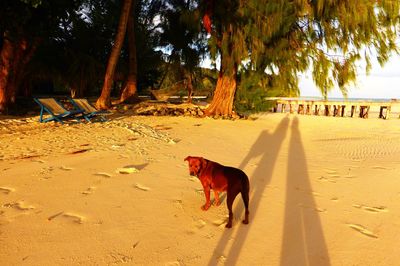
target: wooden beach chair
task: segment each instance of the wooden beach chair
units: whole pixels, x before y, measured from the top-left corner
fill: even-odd
[[[98,110],[92,105],[91,105],[87,99],[83,98],[79,98],[73,99],[74,98],[69,98],[70,102],[74,105],[75,108],[80,109],[84,111],[84,118],[89,122],[91,122],[91,119],[97,117],[104,122],[108,120],[104,117],[104,114],[109,114],[109,112],[108,111]]]
[[[73,110],[68,110],[59,102],[56,99],[52,98],[34,98],[34,101],[38,103],[41,108],[39,121],[42,123],[43,122],[55,121],[59,122],[63,124],[64,120],[72,118],[77,119],[78,122],[80,122],[80,119],[85,118],[84,115],[84,111],[78,108],[79,109]],[[49,117],[44,119],[44,112],[46,112],[51,116]]]

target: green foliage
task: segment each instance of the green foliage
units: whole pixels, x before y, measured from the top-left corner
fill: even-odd
[[[26,4],[30,5],[35,8],[39,6],[42,2],[42,0],[19,0],[22,2]]]
[[[398,52],[395,42],[398,34],[400,0],[317,0],[313,1],[297,0],[150,0],[137,0],[135,19],[139,90],[158,87],[163,88],[173,87],[177,84],[185,90],[185,82],[192,80],[196,94],[209,94],[215,85],[217,75],[215,70],[199,69],[199,63],[206,54],[211,56],[215,62],[220,59],[224,73],[238,73],[238,87],[235,104],[238,110],[248,109],[257,111],[265,109],[263,98],[267,96],[299,96],[298,84],[299,74],[311,68],[314,81],[324,96],[335,86],[339,86],[345,96],[349,85],[356,81],[358,61],[365,59],[367,72],[371,69],[371,59],[376,56],[379,63],[384,64],[392,52]],[[104,69],[116,31],[122,0],[1,0],[0,5],[0,48],[5,37],[16,42],[23,39],[29,43],[39,40],[41,45],[26,70],[24,85],[39,80],[51,81],[66,89],[73,87],[85,93],[89,92],[98,93],[103,78]],[[117,75],[122,81],[127,72],[128,51],[124,47],[117,68]],[[202,30],[201,19],[207,9],[211,9],[212,32],[209,36]]]
[[[23,38],[30,42],[36,39],[40,39],[40,45],[26,69],[25,84],[51,83],[66,92],[73,88],[83,94],[98,94],[104,77],[105,66],[112,44],[117,26],[121,7],[121,1],[97,0],[60,0],[56,1],[46,0],[37,1],[33,0],[5,0],[0,2],[0,48],[4,34],[16,41]],[[136,1],[137,11],[135,24],[138,61],[138,81],[139,89],[154,86],[161,74],[158,67],[162,61],[161,52],[155,51],[155,47],[159,46],[159,38],[151,22],[159,13],[157,1]],[[128,55],[127,50],[122,50],[122,57],[117,68],[117,83],[122,83],[127,73],[127,66],[126,62]]]
[[[370,58],[374,56],[372,51],[376,51],[378,61],[382,64],[386,62],[392,52],[396,50],[396,26],[399,21],[400,4],[398,0],[387,0],[383,1],[373,0],[356,1],[348,0],[334,1],[328,0],[306,1],[302,0],[290,1],[275,0],[271,1],[250,0],[246,1],[232,0],[213,1],[213,12],[212,16],[213,32],[209,42],[211,55],[215,58],[221,57],[223,71],[236,71],[238,66],[247,61],[246,70],[270,74],[277,80],[288,82],[287,86],[281,86],[283,95],[288,95],[294,90],[298,82],[298,74],[311,67],[314,81],[324,95],[337,84],[346,96],[348,84],[355,81],[357,72],[356,64],[363,58],[367,61],[366,70],[370,69]]]
[[[249,113],[260,112],[269,110],[272,106],[270,101],[265,101],[265,97],[298,97],[299,93],[297,79],[289,75],[275,75],[246,70],[240,72],[239,81],[235,99],[235,107],[238,112],[243,113]]]
[[[269,81],[270,76],[265,75],[261,76],[256,73],[252,72],[247,72],[242,74],[240,80],[239,85],[236,92],[234,105],[237,111],[241,113],[252,112],[257,112],[266,111],[269,107],[268,103],[264,99],[269,96],[268,90],[266,88]]]

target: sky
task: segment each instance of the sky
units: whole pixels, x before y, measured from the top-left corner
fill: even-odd
[[[368,76],[366,75],[364,70],[360,68],[357,78],[358,80],[356,86],[352,86],[348,92],[348,98],[372,98],[395,99],[400,99],[400,55],[393,55],[387,63],[382,68],[376,60],[372,62],[372,68]],[[319,90],[313,83],[311,73],[306,73],[301,75],[300,82],[300,92],[301,96],[312,96],[321,97]],[[328,98],[341,98],[343,97],[339,89],[335,88],[328,94]]]

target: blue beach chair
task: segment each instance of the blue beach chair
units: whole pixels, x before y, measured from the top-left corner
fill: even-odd
[[[41,108],[39,121],[42,122],[56,121],[61,123],[62,124],[63,124],[63,120],[70,119],[70,118],[77,119],[78,122],[80,122],[80,119],[85,118],[84,113],[84,111],[78,108],[77,110],[72,110],[68,111],[62,104],[55,99],[53,98],[34,98],[34,101],[38,103],[39,104]],[[44,119],[44,112],[46,112],[51,116],[49,117]]]
[[[109,114],[110,112],[102,110],[97,110],[94,106],[90,104],[88,100],[84,98],[78,98],[72,99],[74,98],[69,98],[70,101],[74,106],[76,108],[84,111],[84,116],[87,121],[90,122],[92,118],[98,117],[102,122],[108,121],[107,120],[104,116],[104,114]]]

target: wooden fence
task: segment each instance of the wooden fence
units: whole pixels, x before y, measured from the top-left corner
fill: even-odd
[[[400,106],[400,101],[395,100],[383,101],[347,101],[311,100],[307,100],[296,98],[269,98],[265,99],[277,102],[274,108],[274,112],[284,112],[288,111],[291,113],[297,112],[298,114],[319,115],[343,117],[353,117],[368,118],[371,107],[379,107],[379,118],[386,119],[388,120],[393,106]]]

